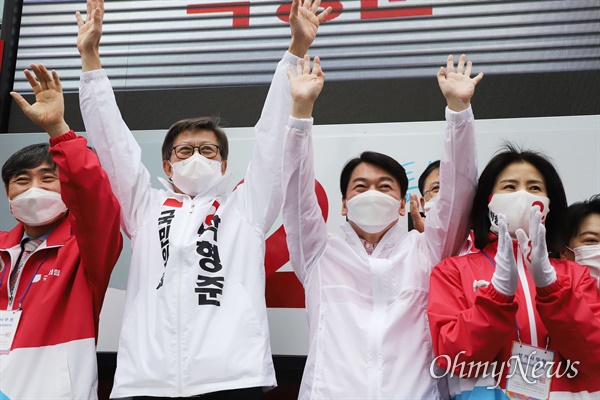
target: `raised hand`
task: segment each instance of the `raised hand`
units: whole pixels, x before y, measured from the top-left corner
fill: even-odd
[[[508,231],[505,214],[498,214],[498,246],[495,258],[495,270],[491,280],[492,284],[497,291],[507,296],[513,296],[516,292],[518,284],[518,273],[517,266],[513,250],[512,240]]]
[[[454,60],[452,55],[448,55],[446,70],[442,66],[437,75],[438,82],[441,90],[446,99],[450,109],[457,112],[467,109],[470,105],[470,101],[475,91],[475,87],[483,77],[483,73],[479,73],[475,78],[470,78],[472,70],[472,61],[466,61],[466,55],[460,55],[460,57],[455,71],[454,67]]]
[[[82,59],[82,70],[84,72],[101,68],[99,53],[99,45],[102,34],[102,25],[104,13],[104,0],[87,0],[87,9],[86,20],[84,21],[79,11],[76,12],[76,16],[78,27],[77,47]]]
[[[36,102],[32,105],[17,92],[11,92],[10,94],[26,115],[31,121],[46,131],[52,138],[63,134],[69,131],[69,127],[64,120],[64,100],[62,92],[62,86],[58,74],[53,70],[51,75],[42,64],[37,65],[31,64],[30,66],[35,74],[35,78],[29,70],[25,70],[24,73],[36,97]]]
[[[303,57],[307,53],[310,46],[313,42],[316,36],[319,26],[333,9],[329,7],[317,15],[321,0],[316,0],[312,3],[311,0],[291,0],[293,1],[289,17],[292,36],[288,51],[293,54],[299,57]]]
[[[519,243],[520,250],[523,255],[530,274],[537,288],[542,288],[548,286],[556,281],[557,277],[554,267],[550,264],[546,242],[546,231],[545,226],[542,222],[542,215],[538,205],[532,207],[530,214],[530,219],[529,228],[530,238],[528,238],[526,233],[520,228],[515,232]]]
[[[292,99],[292,110],[291,115],[296,118],[311,118],[313,106],[323,87],[325,76],[322,70],[319,57],[314,57],[314,64],[311,73],[310,58],[307,53],[302,60],[298,60],[296,70],[296,74],[293,73],[291,67],[288,71],[288,77],[290,81],[290,88]]]
[[[410,217],[412,218],[413,224],[414,229],[422,233],[424,232],[424,228],[425,218],[421,216],[419,209],[419,202],[415,194],[411,194],[410,199]]]

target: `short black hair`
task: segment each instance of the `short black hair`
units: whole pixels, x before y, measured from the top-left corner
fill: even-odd
[[[173,144],[177,135],[186,130],[208,130],[213,132],[217,139],[222,160],[227,160],[228,154],[228,141],[226,133],[220,125],[220,118],[215,116],[209,116],[205,117],[200,117],[181,120],[175,123],[169,128],[162,145],[162,160],[169,160],[172,152]]]
[[[425,188],[424,187],[425,181],[430,174],[435,170],[440,168],[440,160],[436,160],[436,161],[431,162],[426,168],[420,176],[418,180],[418,187],[420,192],[423,197],[424,195]]]
[[[2,179],[6,188],[7,188],[11,178],[27,170],[35,168],[43,164],[47,164],[54,169],[58,168],[49,152],[49,143],[40,143],[27,146],[19,150],[9,157],[2,167]]]
[[[596,214],[600,215],[600,194],[595,194],[587,200],[571,204],[568,208],[567,217],[568,223],[567,234],[564,245],[568,246],[569,241],[577,235],[580,231],[580,226],[583,220],[592,214]]]
[[[343,198],[345,199],[348,185],[353,171],[359,164],[364,163],[371,164],[380,168],[391,174],[399,183],[401,192],[401,197],[405,197],[408,187],[408,180],[405,169],[396,160],[391,157],[381,153],[369,151],[365,151],[357,157],[350,160],[346,163],[341,173],[340,180],[340,188]]]
[[[546,230],[546,241],[549,252],[558,252],[562,247],[566,233],[567,221],[567,205],[565,191],[559,174],[547,156],[539,152],[520,149],[512,143],[506,143],[494,156],[487,165],[480,176],[471,214],[471,225],[474,232],[475,242],[475,247],[482,250],[490,241],[489,234],[490,224],[488,203],[498,176],[507,167],[512,164],[525,162],[534,166],[544,178],[545,184],[550,202],[549,207],[550,211],[547,216],[545,224]]]

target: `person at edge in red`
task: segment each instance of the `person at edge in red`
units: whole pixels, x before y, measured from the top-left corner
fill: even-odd
[[[18,223],[10,232],[0,232],[0,333],[0,399],[98,399],[96,345],[100,312],[113,268],[122,249],[119,205],[112,192],[108,179],[95,154],[87,148],[87,139],[75,135],[64,120],[64,105],[61,83],[56,72],[49,73],[44,66],[31,64],[34,75],[26,69],[25,74],[37,99],[32,106],[19,93],[11,92],[12,96],[30,120],[45,130],[50,137],[50,145],[42,143],[28,146],[16,152],[2,166],[2,175],[11,211]]]
[[[568,209],[568,234],[560,254],[560,258],[574,261],[583,266],[589,268],[591,276],[597,280],[599,289],[600,289],[600,194],[597,194],[583,201],[571,204]]]
[[[566,232],[567,205],[564,188],[557,171],[544,155],[531,151],[522,151],[509,144],[506,149],[493,157],[481,174],[471,216],[476,246],[481,252],[447,259],[437,265],[432,274],[428,310],[429,321],[437,364],[446,371],[451,396],[455,399],[499,399],[514,398],[563,399],[598,399],[600,395],[600,293],[588,270],[571,261],[549,258],[548,253],[560,251]]]

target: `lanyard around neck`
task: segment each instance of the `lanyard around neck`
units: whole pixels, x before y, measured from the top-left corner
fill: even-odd
[[[49,251],[46,251],[44,256],[38,265],[24,292],[19,301],[19,309],[21,309],[23,300],[25,296],[28,292],[40,268],[47,258]],[[14,287],[14,293],[10,293],[10,289],[8,283],[7,285],[9,292],[9,303],[12,299],[15,292],[16,293],[18,286]],[[7,269],[5,265],[5,267],[0,278],[0,288],[4,280]],[[17,266],[22,256],[22,251],[20,256],[17,260]],[[33,251],[30,256],[34,254]]]

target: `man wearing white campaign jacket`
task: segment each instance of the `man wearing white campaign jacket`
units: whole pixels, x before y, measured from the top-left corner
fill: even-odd
[[[271,355],[265,302],[264,239],[281,208],[281,165],[285,124],[291,107],[287,69],[296,64],[298,54],[304,54],[314,39],[319,24],[330,11],[330,7],[317,16],[318,2],[312,7],[295,2],[290,15],[293,35],[289,50],[278,65],[260,119],[255,129],[257,141],[244,183],[226,197],[224,191],[232,186],[226,170],[228,141],[221,129],[209,117],[206,125],[197,125],[199,119],[185,120],[174,124],[167,134],[163,148],[163,167],[171,182],[163,181],[165,190],[153,189],[150,184],[150,174],[141,162],[141,150],[122,119],[106,74],[101,68],[98,52],[104,2],[88,1],[87,22],[77,15],[79,28],[78,47],[82,57],[83,70],[80,89],[81,110],[88,134],[108,175],[122,209],[122,226],[132,242],[132,255],[112,398],[136,396],[169,397],[186,397],[209,393],[205,398],[263,398],[262,388],[276,385]]]
[[[382,154],[367,152],[349,162],[342,174],[343,213],[349,220],[341,226],[346,236],[345,240],[327,233],[314,192],[314,167],[310,124],[288,128],[284,152],[284,196],[283,217],[292,266],[305,289],[310,331],[310,347],[300,391],[300,399],[435,399],[444,397],[430,371],[433,354],[426,313],[430,272],[439,261],[457,252],[467,237],[469,214],[476,185],[477,171],[473,116],[469,102],[482,75],[470,79],[472,66],[462,55],[455,73],[453,58],[449,56],[446,70],[441,68],[437,78],[448,103],[446,114],[447,123],[440,172],[441,189],[438,200],[428,215],[425,232],[410,231],[403,239],[397,216],[405,214],[407,179],[404,170],[395,160]]]

